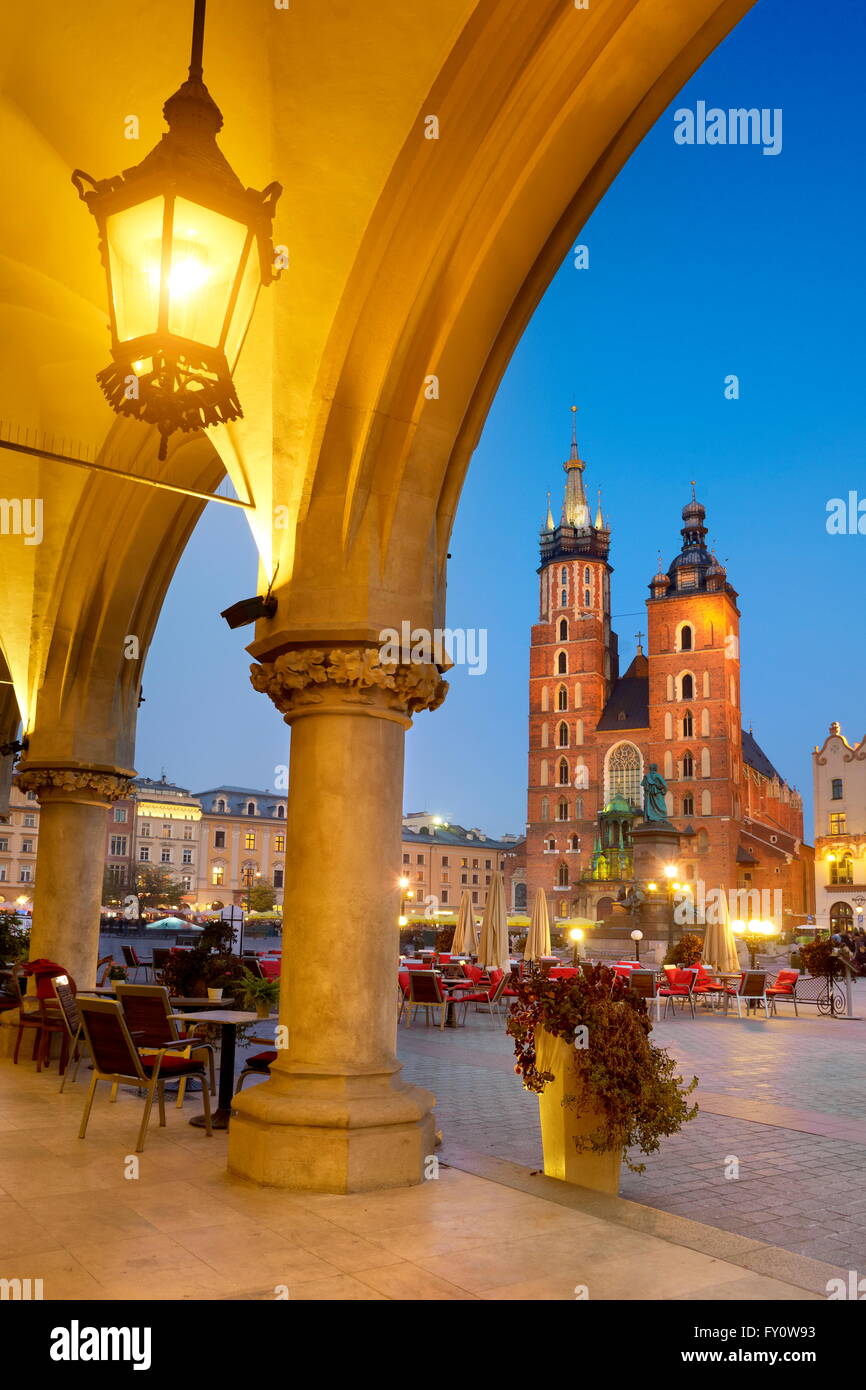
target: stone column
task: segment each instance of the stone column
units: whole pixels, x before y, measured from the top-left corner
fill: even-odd
[[[47,958],[64,965],[82,990],[95,986],[99,939],[99,923],[106,849],[107,811],[111,802],[129,793],[130,773],[92,768],[48,768],[26,765],[15,774],[16,783],[24,792],[35,791],[40,803],[39,827],[30,958]]]
[[[279,1053],[269,1080],[241,1092],[229,1133],[229,1169],[259,1182],[280,1187],[341,1193],[417,1184],[434,1144],[433,1095],[400,1081],[396,1050],[398,932],[404,736],[415,711],[440,705],[448,688],[435,666],[382,663],[376,648],[348,644],[328,649],[293,649],[252,670],[253,686],[268,693],[292,728],[286,833],[287,841],[280,1021],[288,1028],[289,1046]]]

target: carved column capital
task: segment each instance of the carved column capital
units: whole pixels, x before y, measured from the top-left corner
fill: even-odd
[[[291,649],[278,655],[275,660],[251,665],[251,682],[255,689],[268,695],[289,723],[303,713],[365,712],[382,717],[406,720],[419,711],[436,709],[444,700],[449,686],[435,665],[381,661],[379,648],[365,645],[344,645],[328,648],[316,647]]]
[[[108,802],[116,801],[128,795],[133,784],[134,774],[95,768],[71,767],[67,768],[30,766],[24,765],[14,775],[15,784],[24,792],[34,791],[40,799],[52,794],[75,793]]]

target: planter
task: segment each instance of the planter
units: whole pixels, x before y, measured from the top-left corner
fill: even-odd
[[[536,1047],[539,1070],[552,1072],[555,1077],[538,1096],[545,1175],[588,1188],[614,1195],[618,1195],[622,1155],[620,1150],[598,1152],[577,1149],[574,1140],[599,1130],[601,1117],[595,1108],[579,1108],[563,1104],[564,1097],[579,1095],[582,1087],[574,1046],[542,1029],[536,1030]]]
[[[214,1001],[221,1000],[223,996],[223,988],[218,988],[208,987],[207,990],[208,999]]]
[[[256,1001],[256,1012],[259,1019],[264,1020],[268,1019],[270,1017],[271,1009],[271,1005],[266,1001]]]

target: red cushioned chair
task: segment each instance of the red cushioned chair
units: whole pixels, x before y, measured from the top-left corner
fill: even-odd
[[[664,1013],[666,1014],[669,1003],[673,1014],[675,1001],[679,999],[681,1003],[681,1011],[688,1002],[693,1019],[695,1017],[694,998],[695,973],[692,969],[684,970],[675,969],[668,973],[668,984],[658,990],[658,996],[664,1000]]]
[[[400,1009],[398,1015],[398,1025],[402,1017],[405,1006],[409,996],[409,983],[410,973],[407,968],[406,970],[401,970],[398,974],[398,983],[400,1003]]]
[[[490,985],[471,992],[467,991],[460,996],[460,1002],[466,1004],[475,1003],[477,1013],[479,1005],[486,1005],[492,1019],[498,1016],[502,1000],[505,995],[509,980],[509,975],[500,970],[492,969],[490,973]]]
[[[779,999],[788,999],[793,1003],[795,1016],[798,1016],[796,989],[800,971],[796,969],[785,969],[778,972],[771,986],[766,989],[766,995],[770,1002],[771,1013],[776,1014],[776,1004]]]
[[[250,1075],[268,1075],[272,1063],[276,1061],[278,1055],[276,1050],[268,1048],[267,1050],[247,1058],[238,1080],[236,1093],[239,1093],[246,1078]],[[272,1040],[263,1038],[251,1038],[251,1042],[267,1044]]]
[[[172,1014],[168,988],[163,985],[141,985],[117,982],[116,996],[122,1007],[125,1019],[139,1051],[149,1053],[163,1049],[208,1063],[211,1095],[215,1093],[215,1080],[214,1045],[200,1038],[183,1034]],[[185,1080],[178,1087],[177,1108],[182,1107],[185,1091]]]
[[[148,1123],[155,1094],[158,1101],[160,1126],[165,1126],[164,1084],[167,1079],[195,1077],[200,1078],[207,1136],[212,1136],[210,1101],[206,1078],[205,1063],[200,1060],[166,1055],[167,1049],[160,1049],[153,1057],[141,1058],[131,1035],[120,1003],[115,1000],[79,998],[82,1028],[93,1059],[93,1073],[78,1138],[84,1139],[98,1082],[105,1081],[114,1086],[124,1084],[146,1089],[144,1110],[136,1147],[138,1153],[143,1151]]]
[[[57,1004],[52,985],[54,977],[67,977],[64,968],[47,961],[14,965],[12,976],[19,1016],[13,1063],[18,1064],[19,1051],[25,1028],[35,1029],[32,1057],[37,1062],[36,1071],[41,1073],[43,1062],[49,1066],[51,1041],[54,1035],[61,1036],[61,1050],[60,1071],[64,1070],[68,1054],[69,1039],[65,1019]],[[22,986],[22,978],[30,974],[36,975],[37,997],[28,996]],[[75,992],[75,983],[71,980],[71,989]],[[37,966],[51,967],[43,970]]]

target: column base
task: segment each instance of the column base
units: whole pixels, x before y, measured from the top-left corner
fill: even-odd
[[[271,1078],[234,1098],[236,1112],[229,1130],[228,1171],[264,1185],[303,1191],[344,1194],[415,1185],[423,1180],[425,1163],[434,1153],[433,1095],[419,1087],[393,1082],[391,1076],[326,1076],[272,1071]]]

